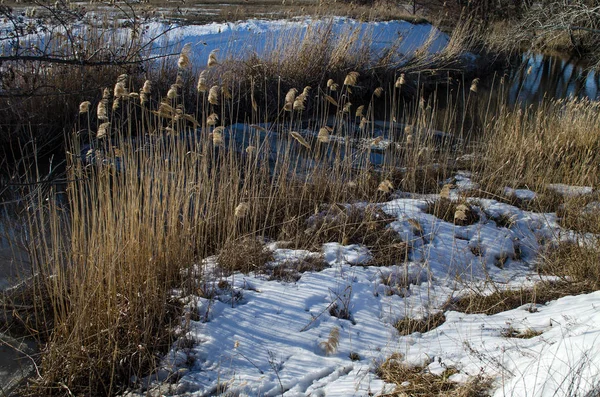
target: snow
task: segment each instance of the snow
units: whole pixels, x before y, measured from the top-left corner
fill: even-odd
[[[451,381],[463,382],[482,374],[493,379],[492,392],[493,396],[554,396],[583,395],[597,386],[600,369],[600,310],[600,292],[562,298],[544,305],[527,305],[494,315],[468,314],[447,310],[445,322],[431,331],[401,336],[393,325],[404,317],[419,318],[442,311],[449,299],[476,289],[492,291],[496,288],[519,288],[532,285],[538,278],[532,265],[540,248],[539,241],[560,239],[567,233],[558,226],[555,215],[529,212],[495,200],[469,199],[481,218],[474,225],[456,226],[424,212],[428,204],[437,195],[414,195],[378,204],[383,211],[395,219],[388,225],[412,246],[406,263],[387,266],[364,266],[372,256],[363,245],[324,244],[320,253],[284,248],[276,241],[267,245],[275,253],[271,266],[320,254],[328,265],[324,270],[304,273],[296,283],[270,280],[264,275],[238,273],[226,279],[231,286],[216,287],[213,299],[191,296],[185,298],[188,310],[197,314],[196,320],[187,317],[184,333],[163,360],[160,372],[144,381],[151,391],[169,395],[208,396],[226,388],[231,395],[254,396],[348,396],[379,395],[391,392],[395,387],[376,377],[375,368],[394,353],[405,363],[427,367],[431,373],[440,374],[449,366],[457,369]],[[217,284],[216,257],[203,261],[204,282]],[[339,329],[339,346],[329,356],[323,346],[334,328]],[[528,339],[507,337],[507,331],[535,331],[541,334]],[[350,316],[346,320],[331,315],[333,305],[349,308]],[[511,220],[508,227],[499,227],[494,220],[501,215]],[[469,173],[460,173],[456,179],[469,187]]]

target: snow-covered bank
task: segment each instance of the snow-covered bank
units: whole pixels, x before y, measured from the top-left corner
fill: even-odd
[[[600,362],[597,339],[600,334],[599,293],[562,298],[547,304],[527,305],[494,315],[466,314],[446,309],[448,300],[476,289],[501,288],[520,288],[533,285],[539,278],[532,265],[540,248],[540,241],[560,240],[565,233],[557,224],[555,215],[534,213],[492,200],[471,200],[480,220],[469,226],[456,226],[425,212],[427,206],[437,195],[400,198],[377,205],[395,220],[389,224],[411,247],[408,262],[383,266],[365,266],[371,257],[370,251],[363,245],[324,244],[320,253],[328,266],[323,271],[306,271],[296,283],[274,280],[263,274],[236,274],[225,279],[216,274],[217,258],[208,258],[203,262],[204,282],[214,288],[212,297],[189,296],[185,298],[189,311],[182,323],[184,333],[164,360],[157,377],[164,382],[153,390],[166,395],[211,396],[226,391],[232,395],[267,396],[362,396],[389,393],[395,388],[377,377],[374,369],[394,353],[409,365],[426,366],[432,374],[441,374],[448,366],[458,370],[450,379],[459,383],[480,375],[493,379],[492,394],[496,396],[553,396],[582,395],[596,387]],[[431,331],[401,336],[393,325],[403,317],[421,318],[445,309],[445,322]],[[283,248],[283,243],[273,242],[269,246],[274,252],[274,259],[269,266],[275,267],[316,254],[306,251]],[[335,328],[339,331],[339,344],[333,353],[323,346]],[[335,305],[349,308],[348,319],[337,318],[330,309]],[[532,338],[515,338],[513,334],[532,331]],[[458,185],[470,186],[468,176],[462,174]],[[511,220],[508,224],[499,223],[500,217]]]
[[[204,25],[189,25],[176,27],[157,43],[158,47],[175,43],[179,46],[190,43],[195,57],[194,61],[201,65],[206,65],[210,51],[218,50],[220,59],[231,57],[238,60],[252,54],[256,54],[260,57],[282,48],[287,42],[296,43],[307,35],[314,35],[333,40],[331,44],[355,36],[356,43],[368,43],[373,59],[382,56],[386,50],[394,48],[398,59],[410,57],[427,43],[428,53],[436,53],[442,51],[450,41],[448,35],[429,24],[413,24],[405,21],[363,22],[348,18],[337,17],[324,19],[298,18],[290,20],[260,20],[256,19],[231,23],[212,23]],[[146,26],[144,33],[149,37],[155,36],[174,26],[157,23],[153,23]]]

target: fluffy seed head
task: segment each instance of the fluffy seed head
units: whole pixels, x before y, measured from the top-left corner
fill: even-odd
[[[449,199],[450,197],[451,184],[445,184],[442,188],[441,192],[440,193],[440,197],[444,199]]]
[[[393,190],[393,186],[391,182],[390,181],[386,179],[380,183],[378,187],[378,191],[385,192],[383,193],[388,193],[392,191]]]
[[[378,99],[382,95],[384,91],[382,87],[377,87],[374,91],[374,96],[378,97]]]
[[[250,210],[248,203],[243,202],[239,204],[238,204],[236,208],[235,207],[234,215],[235,217],[240,219],[244,218],[249,214]]]
[[[328,143],[330,142],[329,131],[325,128],[323,127],[322,129],[321,127],[318,133],[318,137],[317,138],[320,143]]]
[[[406,137],[406,141],[407,145],[412,145],[413,143],[413,136],[412,134],[408,134]]]
[[[285,103],[288,103],[293,104],[293,103],[295,100],[296,95],[298,91],[297,89],[293,88],[287,92],[287,93],[285,97]]]
[[[98,128],[97,137],[99,139],[105,138],[107,135],[109,131],[110,125],[110,123],[106,122],[101,124],[100,124]]]
[[[333,79],[328,79],[327,84],[327,88],[331,88],[332,85],[335,84],[335,83]]]
[[[90,101],[85,101],[81,103],[79,107],[79,113],[88,113],[91,103]]]
[[[216,125],[217,121],[219,118],[217,114],[215,113],[211,113],[207,118],[206,124],[209,126],[213,126]]]
[[[356,117],[363,117],[364,105],[362,105],[358,107],[356,111]]]
[[[291,134],[290,135],[303,146],[310,150],[310,146],[308,143],[298,132],[293,131],[289,133]]]
[[[191,64],[189,56],[189,54],[191,47],[191,43],[186,43],[188,44],[185,44],[180,54],[180,56],[178,60],[178,66],[180,69],[184,69],[188,68]]]
[[[399,88],[406,83],[405,76],[405,75],[403,72],[397,79],[395,83],[395,87],[398,88]]]
[[[169,99],[173,99],[177,98],[178,94],[177,93],[177,85],[173,83],[167,93],[167,98]]]
[[[208,89],[207,81],[206,76],[206,70],[205,70],[201,72],[198,79],[197,87],[197,91],[203,93],[207,91]]]
[[[224,145],[224,140],[223,135],[224,127],[220,126],[220,127],[215,128],[212,133],[212,137],[213,145],[217,146],[221,146]]]
[[[97,119],[101,121],[108,120],[106,104],[107,103],[103,100],[98,104],[97,111]]]
[[[215,85],[216,86],[212,86],[209,91],[208,102],[213,105],[218,105],[218,98],[219,90],[219,86]]]
[[[115,98],[120,98],[123,96],[127,95],[128,93],[126,88],[124,82],[117,82],[114,87],[114,91],[113,94]]]
[[[355,86],[357,82],[359,75],[359,73],[354,71],[351,72],[350,71],[346,77],[345,76],[344,85],[347,86]]]
[[[479,78],[474,78],[472,82],[470,87],[470,91],[476,93],[478,92],[478,87],[480,80]]]
[[[215,66],[218,65],[218,61],[216,55],[216,54],[218,51],[218,49],[216,49],[210,52],[208,60],[207,64],[207,67],[210,68]]]
[[[150,80],[145,80],[144,84],[142,88],[142,93],[149,95],[151,92],[152,84]]]

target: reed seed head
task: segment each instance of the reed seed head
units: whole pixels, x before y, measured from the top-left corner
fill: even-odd
[[[178,95],[177,90],[177,85],[173,83],[167,93],[167,98],[169,99],[173,99],[177,98]]]
[[[386,179],[381,182],[378,187],[378,191],[385,192],[383,193],[388,193],[392,191],[393,190],[393,186],[391,182],[390,181]]]
[[[203,93],[207,91],[209,89],[207,83],[206,74],[206,70],[205,70],[201,72],[198,79],[197,87],[197,91]]]
[[[126,88],[124,82],[117,82],[114,87],[114,91],[113,94],[114,98],[120,98],[123,96],[127,95],[128,93]]]
[[[89,111],[90,105],[91,107],[91,102],[89,101],[85,101],[81,103],[79,107],[79,113],[88,113]]]
[[[191,45],[192,44],[189,43],[185,44],[180,54],[178,61],[178,66],[180,69],[184,69],[188,68],[191,64],[189,56]]]
[[[347,76],[345,77],[344,84],[346,86],[355,86],[357,82],[359,75],[359,73],[355,71],[351,71],[353,72],[349,72]]]
[[[374,91],[374,96],[378,98],[383,94],[384,90],[382,87],[377,87]]]
[[[238,204],[234,212],[234,216],[239,219],[243,219],[244,218],[249,214],[250,210],[250,206],[245,202],[241,202],[243,203]]]
[[[356,112],[356,116],[357,118],[365,116],[363,114],[364,109],[364,105],[360,105],[357,109]]]
[[[206,123],[209,126],[215,126],[219,118],[217,114],[215,113],[211,113],[207,118]]]
[[[151,93],[152,83],[150,80],[145,80],[144,84],[142,88],[142,93],[148,95]]]
[[[310,150],[310,146],[308,143],[298,132],[293,131],[289,133],[293,138],[303,146]]]
[[[478,92],[478,87],[480,80],[479,78],[474,78],[472,82],[470,87],[470,91],[476,93]]]
[[[403,72],[397,79],[395,83],[395,87],[398,88],[399,88],[406,83],[405,75]]]
[[[209,91],[208,102],[213,105],[218,105],[219,101],[218,102],[219,86],[215,85],[211,87]]]
[[[211,68],[218,65],[218,61],[216,55],[216,53],[220,50],[216,49],[210,52],[208,60],[207,65],[208,68]]]
[[[96,134],[97,139],[102,139],[106,137],[108,135],[110,127],[110,123],[109,122],[105,122],[105,123],[100,124],[98,128],[97,135]]]
[[[325,128],[324,127],[319,129],[317,140],[318,138],[318,142],[323,143],[329,143],[330,141],[329,131]]]
[[[97,117],[99,121],[103,121],[108,120],[106,104],[107,103],[103,100],[98,104],[97,109]]]

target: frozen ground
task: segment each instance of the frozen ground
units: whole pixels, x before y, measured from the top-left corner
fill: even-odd
[[[451,380],[462,383],[473,376],[483,375],[494,380],[492,392],[494,396],[581,396],[598,386],[600,369],[600,292],[564,298],[542,305],[528,305],[495,315],[467,314],[446,310],[444,323],[429,332],[400,336],[393,323],[405,317],[420,318],[440,311],[448,300],[476,288],[518,288],[532,284],[537,280],[532,264],[540,247],[538,241],[564,238],[565,232],[557,225],[555,215],[528,212],[496,201],[479,199],[474,203],[481,219],[471,226],[456,226],[424,212],[427,202],[437,195],[393,199],[378,206],[396,219],[389,224],[411,247],[408,262],[385,266],[365,266],[371,255],[366,247],[359,245],[324,244],[320,253],[286,249],[278,241],[268,245],[274,252],[273,268],[297,259],[321,254],[328,265],[323,271],[305,272],[297,282],[270,280],[264,275],[236,274],[227,278],[227,284],[212,271],[217,267],[216,258],[207,258],[202,265],[206,283],[213,286],[215,295],[210,299],[193,296],[185,297],[188,313],[182,321],[184,333],[164,359],[157,377],[162,381],[150,384],[151,395],[217,396],[222,391],[239,396],[361,396],[386,394],[394,389],[375,375],[375,368],[394,353],[406,364],[426,366],[431,373],[440,374],[449,366],[457,369]],[[339,329],[339,347],[329,356],[323,346],[334,328]],[[333,305],[349,308],[349,319],[340,319],[330,313]],[[508,332],[535,331],[540,334],[530,339],[507,337]],[[456,189],[472,187],[467,174],[459,174]],[[510,228],[498,226],[493,219],[510,219]],[[520,192],[525,198],[530,192]]]

